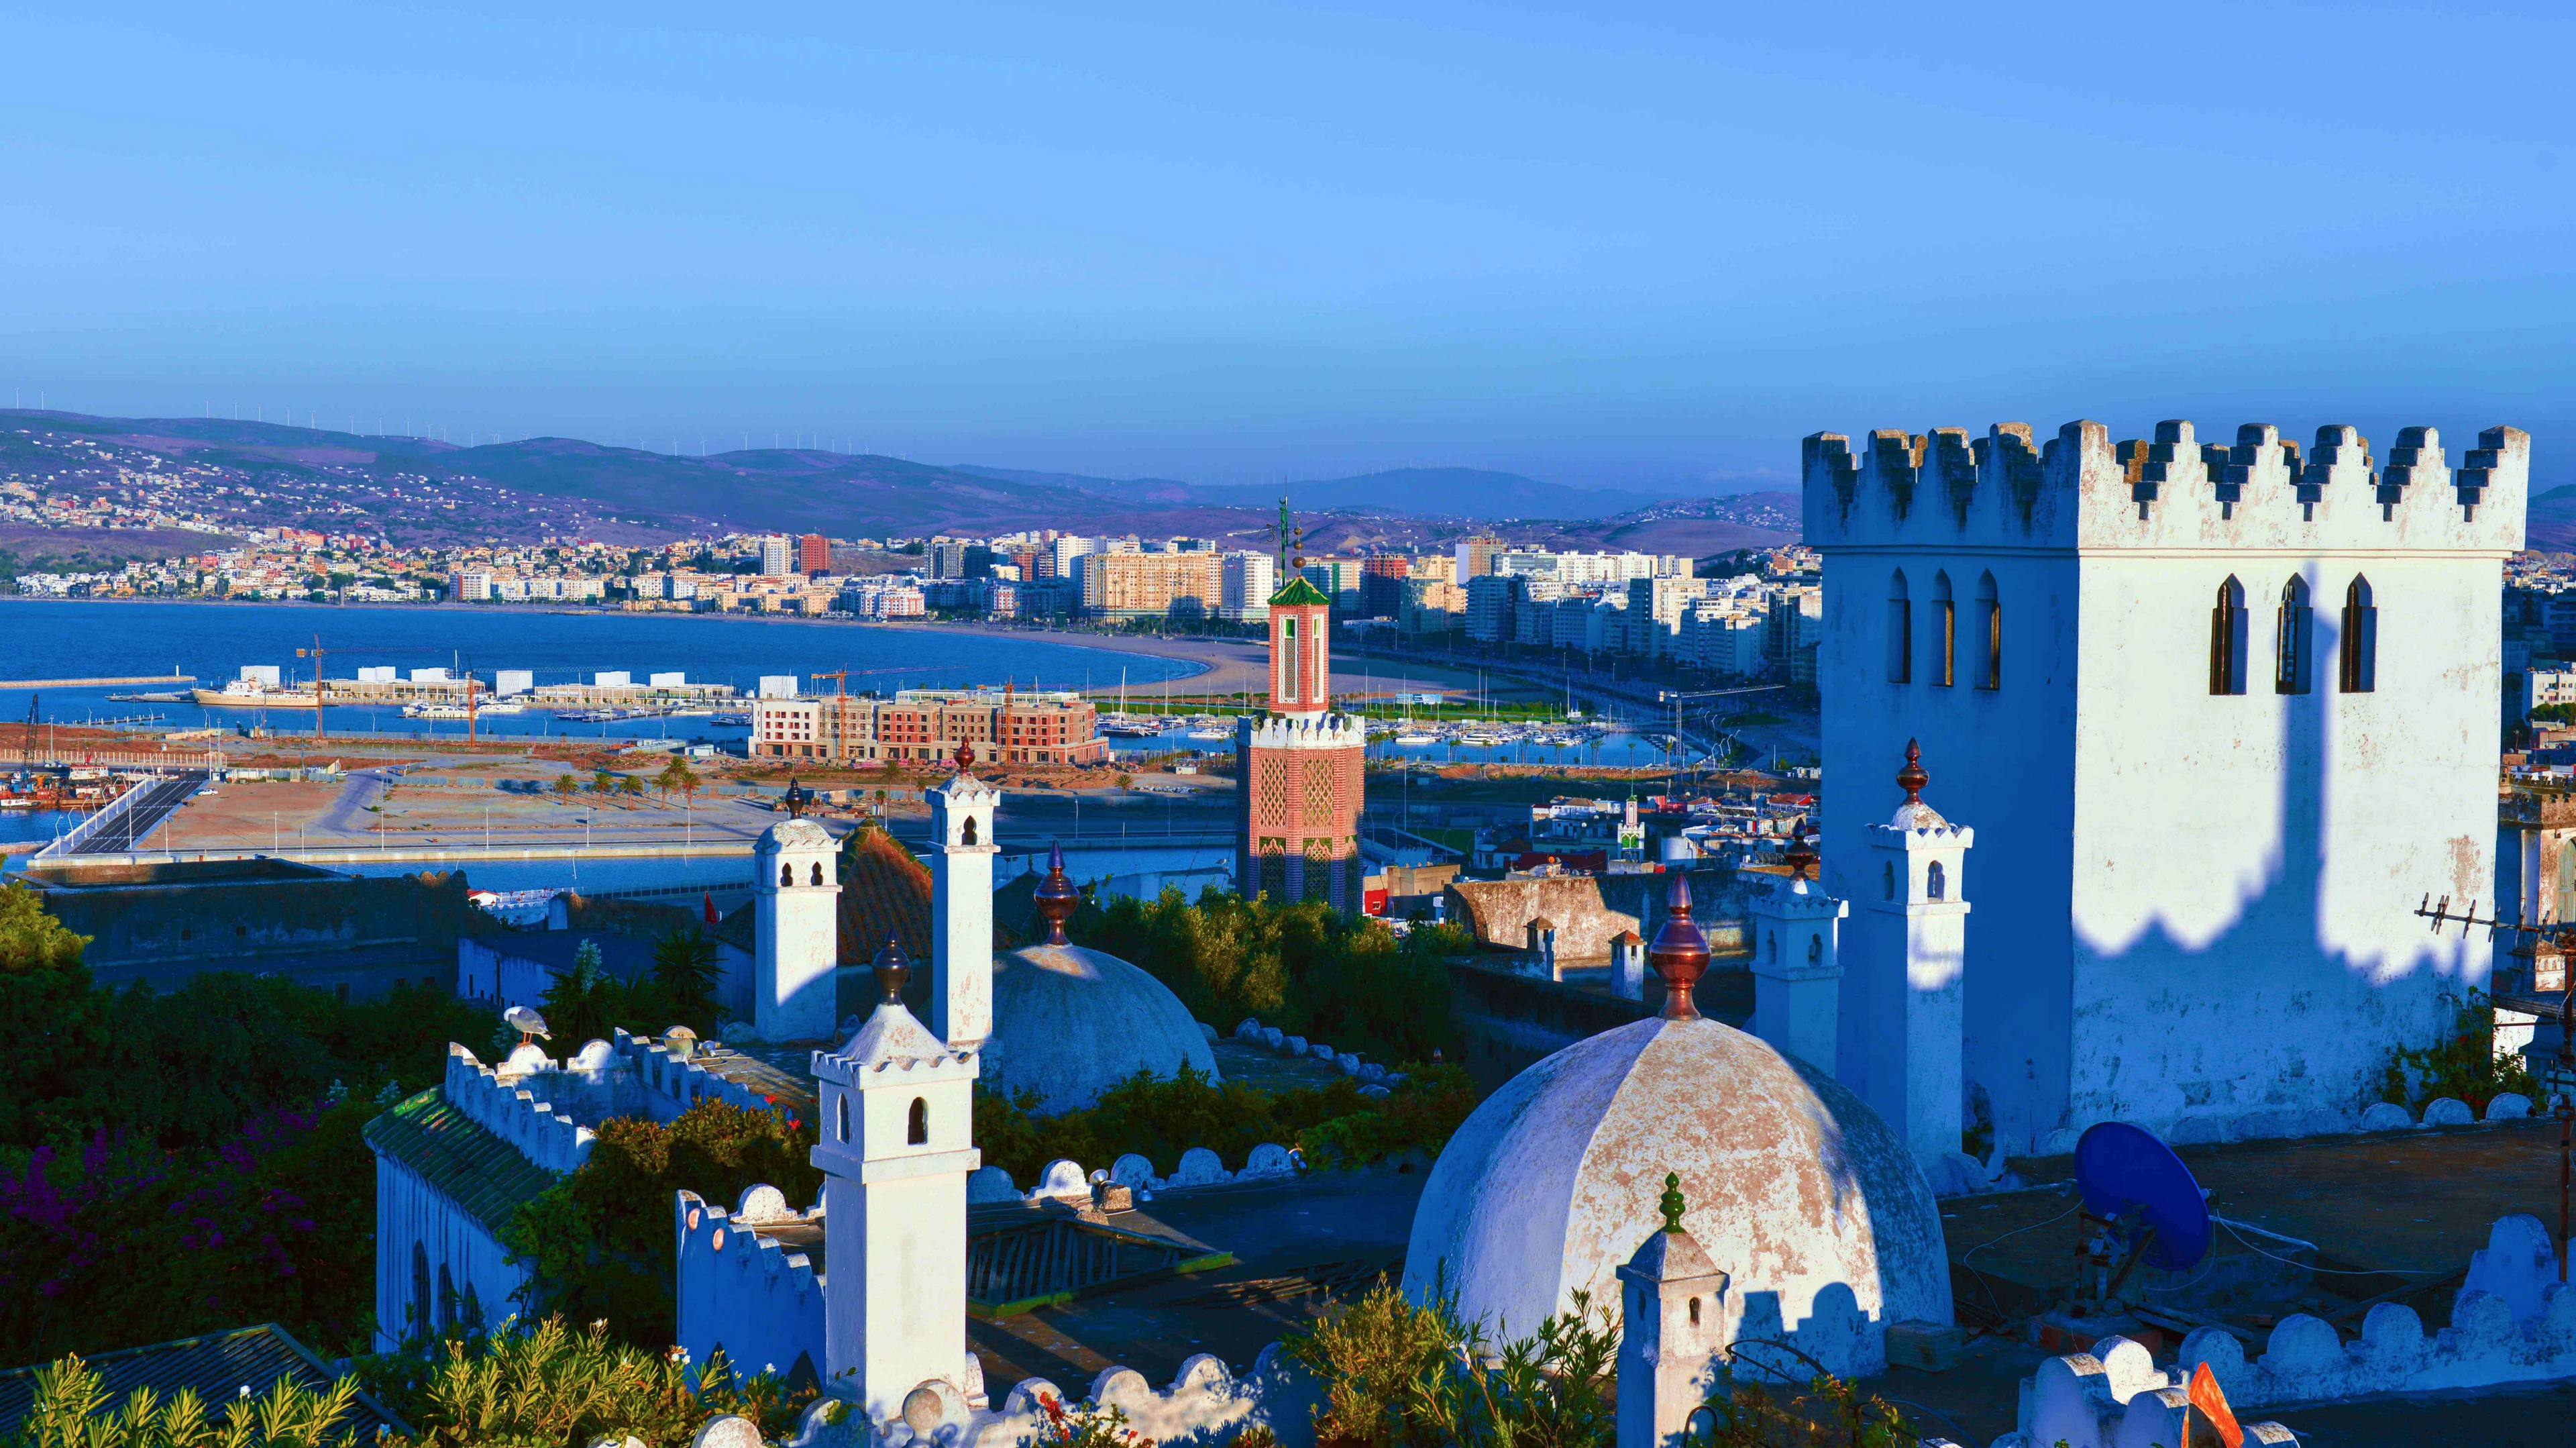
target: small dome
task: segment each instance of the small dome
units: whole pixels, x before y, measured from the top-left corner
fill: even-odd
[[[1215,1057],[1191,1013],[1168,988],[1142,969],[1116,956],[1075,946],[1041,945],[995,956],[993,966],[993,1033],[982,1050],[984,1078],[1003,1091],[1036,1090],[1044,1112],[1055,1113],[1090,1106],[1109,1087],[1145,1069],[1169,1079],[1185,1064],[1217,1079]]]
[[[790,850],[837,850],[837,843],[828,831],[815,822],[800,818],[793,818],[771,825],[760,836],[757,847],[762,854]]]
[[[1707,1019],[1648,1019],[1584,1039],[1521,1072],[1474,1111],[1437,1159],[1414,1217],[1404,1287],[1421,1301],[1443,1272],[1465,1318],[1482,1319],[1496,1341],[1525,1336],[1585,1288],[1595,1306],[1618,1305],[1616,1270],[1660,1224],[1658,1201],[1667,1172],[1680,1174],[1685,1226],[1729,1277],[1726,1340],[1783,1339],[1840,1375],[1862,1375],[1883,1369],[1885,1325],[1908,1319],[1951,1321],[1948,1262],[1936,1202],[1912,1156],[1884,1121],[1840,1083],[1754,1037]]]

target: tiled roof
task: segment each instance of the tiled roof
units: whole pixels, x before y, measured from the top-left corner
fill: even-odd
[[[218,1414],[247,1387],[254,1399],[265,1395],[281,1375],[307,1390],[326,1391],[335,1378],[319,1359],[277,1324],[266,1324],[85,1357],[82,1361],[101,1378],[109,1409],[118,1408],[134,1389],[149,1387],[164,1401],[183,1388],[193,1389],[210,1411]],[[35,1402],[36,1375],[50,1364],[0,1371],[0,1441],[14,1436]],[[337,1426],[361,1443],[373,1441],[380,1426],[406,1437],[412,1432],[371,1397],[360,1393],[353,1417]]]
[[[843,965],[869,965],[891,930],[920,976],[932,955],[931,920],[933,882],[930,870],[885,831],[864,826],[843,851],[852,864],[839,895],[839,958]]]
[[[372,1149],[405,1165],[498,1235],[516,1209],[556,1182],[557,1176],[532,1162],[509,1143],[471,1120],[434,1087],[404,1100],[368,1123],[362,1135]]]
[[[1302,574],[1294,575],[1269,598],[1268,605],[1275,607],[1300,606],[1329,606],[1332,601]]]

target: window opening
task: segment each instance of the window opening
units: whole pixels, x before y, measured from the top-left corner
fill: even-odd
[[[2243,588],[2232,574],[2218,588],[2211,618],[2209,691],[2213,696],[2245,693],[2244,657],[2246,650],[2246,623]]]
[[[907,1145],[928,1145],[929,1137],[926,1099],[916,1098],[910,1104],[907,1131]]]
[[[2276,653],[2275,692],[2282,694],[2304,694],[2310,691],[2309,661],[2312,647],[2312,612],[2309,592],[2304,580],[2294,575],[2284,585],[2276,622]]]
[[[1892,573],[1889,587],[1888,610],[1887,667],[1889,683],[1910,683],[1910,665],[1913,646],[1911,605],[1905,577],[1901,569]]]
[[[1956,610],[1949,579],[1946,571],[1936,574],[1932,603],[1931,684],[1943,687],[1954,686],[1956,679]]]
[[[2339,690],[2348,693],[2375,692],[2376,611],[2371,587],[2364,576],[2356,575],[2348,586],[2342,612],[2339,645]]]
[[[1997,691],[2000,687],[2002,651],[2002,616],[1998,587],[1990,571],[1981,576],[1978,589],[1979,663],[1976,688]]]

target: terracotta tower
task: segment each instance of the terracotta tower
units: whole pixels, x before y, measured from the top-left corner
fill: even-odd
[[[1270,624],[1269,702],[1266,717],[1238,719],[1237,888],[1246,895],[1265,894],[1277,902],[1320,898],[1346,913],[1360,910],[1363,896],[1357,825],[1363,802],[1365,731],[1360,719],[1331,713],[1329,662],[1330,602],[1302,573],[1303,562],[1283,499],[1280,529],[1282,586],[1268,599]]]

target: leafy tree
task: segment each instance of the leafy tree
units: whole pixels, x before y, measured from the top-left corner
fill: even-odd
[[[704,1035],[712,1035],[725,1017],[715,995],[722,980],[717,942],[697,925],[665,934],[654,946],[653,981],[670,1005],[670,1014]]]
[[[106,1044],[106,1011],[81,958],[89,938],[73,933],[43,910],[39,894],[25,885],[0,886],[0,1018],[15,1023],[10,1049],[0,1052],[0,1142],[29,1145],[42,1140],[77,1138],[85,1116],[76,1101],[65,1101],[67,1084],[83,1079]]]
[[[534,1274],[525,1306],[531,1317],[559,1313],[581,1320],[605,1319],[615,1336],[640,1346],[668,1345],[677,1331],[671,1286],[676,1268],[670,1204],[677,1189],[691,1189],[709,1201],[731,1203],[751,1184],[773,1184],[792,1202],[813,1202],[821,1188],[821,1173],[807,1159],[817,1139],[811,1126],[789,1115],[707,1100],[668,1124],[623,1117],[604,1122],[584,1167],[520,1209],[502,1235],[513,1261],[529,1265]]]

